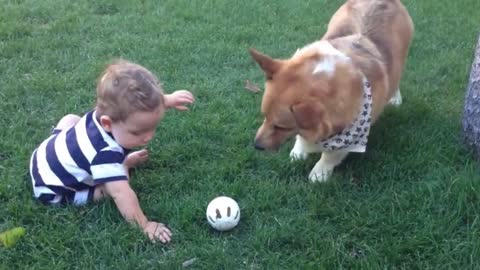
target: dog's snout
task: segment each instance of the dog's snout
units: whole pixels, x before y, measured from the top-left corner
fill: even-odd
[[[255,149],[263,151],[264,149],[265,151],[265,148],[262,144],[257,141],[256,140],[254,145]]]

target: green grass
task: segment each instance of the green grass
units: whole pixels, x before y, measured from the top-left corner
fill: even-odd
[[[293,142],[288,143],[277,153],[263,153],[253,150],[252,143],[256,129],[262,121],[259,107],[262,96],[243,90],[245,79],[263,85],[263,75],[249,56],[247,48],[254,47],[275,57],[288,57],[298,48],[319,38],[325,30],[328,19],[343,1],[222,1],[218,0],[66,1],[0,0],[0,232],[15,226],[25,226],[27,235],[10,249],[0,248],[0,269],[180,269],[183,261],[198,258],[189,269],[480,269],[480,168],[460,139],[464,94],[480,22],[478,0],[437,1],[404,0],[416,24],[416,33],[401,86],[405,103],[400,107],[387,109],[371,133],[368,152],[363,155],[353,154],[335,171],[330,183],[313,185],[307,181],[308,172],[319,158],[315,154],[305,162],[290,163],[287,157]],[[93,107],[95,80],[107,62],[119,56],[144,65],[160,77],[168,93],[176,89],[190,89],[198,100],[189,113],[171,112],[162,123],[151,145],[151,161],[133,174],[132,184],[148,217],[168,223],[174,233],[174,241],[168,245],[152,244],[137,230],[125,223],[112,202],[83,207],[48,208],[33,201],[27,171],[30,154],[62,116],[68,113],[82,114]],[[209,200],[220,195],[229,195],[239,202],[243,216],[237,228],[227,233],[216,233],[209,228],[204,215]]]

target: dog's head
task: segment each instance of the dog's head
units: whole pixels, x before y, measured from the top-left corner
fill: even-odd
[[[255,147],[260,150],[275,150],[288,139],[299,134],[308,141],[314,143],[342,131],[346,125],[350,124],[358,113],[362,95],[362,75],[357,71],[349,58],[325,44],[315,45],[315,43],[300,50],[291,58],[287,60],[274,59],[253,49],[249,50],[252,56],[259,65],[266,75],[265,90],[262,101],[261,110],[264,116],[264,120],[257,132],[255,140]],[[329,50],[324,50],[326,45]]]

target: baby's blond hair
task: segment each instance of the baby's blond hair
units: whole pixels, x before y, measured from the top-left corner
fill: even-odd
[[[96,108],[98,117],[105,115],[109,116],[114,122],[119,121],[125,121],[131,113],[140,112],[150,112],[163,107],[164,105],[163,91],[159,81],[152,73],[142,66],[123,60],[117,60],[108,66],[99,78],[97,86],[97,95]]]

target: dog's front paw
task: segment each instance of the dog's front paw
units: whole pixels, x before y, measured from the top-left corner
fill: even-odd
[[[402,97],[400,92],[400,88],[399,90],[398,88],[394,96],[389,100],[389,104],[394,106],[398,106],[397,107],[401,105],[402,103]]]
[[[309,176],[309,180],[312,182],[326,182],[329,178],[331,175],[333,171],[333,167],[328,167],[317,163],[310,173]]]
[[[299,160],[303,160],[307,159],[308,155],[309,154],[302,150],[301,149],[293,148],[290,153],[290,159],[292,162],[295,161]]]
[[[290,159],[292,162],[298,160],[304,160],[308,157],[308,153],[306,150],[306,145],[304,140],[298,135],[297,134],[295,143],[290,153]]]

